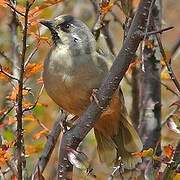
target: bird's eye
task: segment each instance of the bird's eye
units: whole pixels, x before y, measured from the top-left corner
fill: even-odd
[[[63,23],[62,22],[59,26],[58,24],[58,28],[59,28],[63,31],[68,33],[70,30],[70,28],[71,24],[66,22]]]
[[[70,24],[64,24],[63,26],[64,28],[69,29],[70,28]]]

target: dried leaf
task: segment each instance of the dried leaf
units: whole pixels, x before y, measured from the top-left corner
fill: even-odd
[[[38,101],[37,106],[41,106],[48,107],[48,104],[46,103],[39,102]]]
[[[23,109],[27,109],[33,106],[33,104],[29,102],[25,101],[23,101],[22,104]]]
[[[11,153],[6,150],[2,148],[0,148],[0,166],[5,164],[7,160],[8,162],[12,156],[12,153]]]
[[[174,150],[175,151],[172,145],[169,144],[168,146],[164,146],[164,152],[166,156],[169,160],[171,160],[174,154]]]
[[[166,123],[169,129],[174,132],[180,134],[180,131],[178,127],[172,118],[169,118]]]
[[[28,64],[25,70],[25,75],[28,79],[31,75],[32,76],[37,73],[41,71],[43,67],[43,64],[41,63],[37,64],[35,63],[31,63],[33,64]]]
[[[35,121],[36,118],[31,114],[26,114],[25,116],[24,114],[23,120],[28,121]]]
[[[154,153],[154,150],[151,148],[150,148],[146,150],[141,151],[143,152],[138,152],[132,153],[133,156],[138,157],[152,157]]]
[[[131,74],[133,69],[133,68],[137,67],[140,63],[141,62],[137,59],[133,61],[129,66],[128,71],[127,69],[127,74]]]
[[[7,118],[9,119],[8,120],[7,125],[11,125],[16,123],[16,118],[11,116]]]
[[[9,77],[4,74],[0,71],[0,80],[10,81],[9,80],[11,79]],[[2,71],[2,68],[4,72],[10,73],[11,72],[10,68],[5,66],[3,68],[0,64],[1,68]]]
[[[152,40],[146,39],[145,42],[145,46],[149,49],[153,49],[154,47],[154,42]]]
[[[7,7],[7,1],[5,0],[0,0],[0,6],[5,7]]]
[[[45,137],[49,134],[49,130],[48,129],[44,129],[40,131],[33,136],[34,140],[35,138],[36,140],[42,138],[40,137]]]
[[[107,1],[103,1],[101,5],[101,12],[105,14],[109,12],[111,9],[113,5],[114,4],[109,1],[111,0],[105,0]]]
[[[29,155],[41,152],[43,149],[42,145],[40,144],[35,144],[33,145],[27,145],[26,148],[26,154]]]
[[[11,101],[15,101],[17,96],[18,90],[18,86],[17,86],[14,88],[13,89],[10,95],[6,97],[7,99]]]
[[[0,116],[4,115],[4,112],[5,114],[8,109],[6,106],[5,108],[3,108],[0,112]]]
[[[163,72],[165,71],[161,72],[161,79],[164,80],[171,80],[171,78],[168,72]]]
[[[14,175],[12,175],[11,178],[11,180],[18,180],[18,178]]]
[[[10,95],[6,97],[7,99],[11,101],[15,101],[16,100],[19,89],[19,87],[17,86],[14,88],[13,89]],[[24,96],[28,95],[29,91],[28,89],[23,89],[23,96]]]

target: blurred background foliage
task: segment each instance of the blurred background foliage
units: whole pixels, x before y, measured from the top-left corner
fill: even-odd
[[[28,45],[27,56],[37,47],[39,47],[26,70],[26,82],[27,92],[25,92],[24,105],[28,107],[35,102],[42,85],[41,74],[43,63],[51,44],[51,38],[49,32],[37,22],[42,19],[50,19],[62,14],[71,14],[79,18],[91,28],[95,21],[96,15],[92,4],[90,0],[67,0],[57,3],[45,6],[48,1],[36,0],[32,8],[32,23],[28,32]],[[27,157],[27,169],[29,174],[31,173],[41,153],[46,142],[46,137],[50,130],[56,118],[59,109],[55,103],[48,97],[45,91],[43,91],[35,108],[31,111],[24,114],[23,122],[24,124],[24,138]],[[178,13],[180,12],[180,1],[163,0],[163,17],[162,26],[164,27],[175,26],[173,30],[166,32],[162,34],[162,41],[166,52],[170,57],[172,48],[180,37],[180,26]],[[12,41],[11,28],[10,30],[12,16],[10,8],[6,7],[0,6],[0,51],[7,56],[10,60],[8,60],[1,55],[0,58],[0,64],[9,72],[13,72],[12,66]],[[104,179],[111,171],[99,163],[99,160],[96,151],[96,143],[92,131],[83,141],[80,146],[80,149],[88,155],[98,179]],[[14,92],[11,80],[0,74],[0,116],[13,104],[13,94]],[[4,141],[10,142],[16,139],[16,127],[15,112],[13,109],[6,117],[0,120],[0,133],[2,136]],[[110,29],[115,45],[115,51],[117,54],[121,47],[123,38],[123,29],[110,13],[108,13],[106,19],[110,20]],[[170,105],[176,101],[177,97],[164,86],[162,86],[162,122],[173,109]],[[59,141],[44,172],[45,179],[54,179],[56,172],[58,156],[58,151]],[[170,144],[175,147],[179,134],[175,133],[164,126],[162,130],[162,146]],[[128,111],[130,112],[132,108],[137,108],[131,106],[132,101],[131,86],[124,79],[122,83],[121,83]],[[173,56],[172,67],[179,80],[180,78],[180,65],[179,61],[180,57],[180,51],[176,51],[178,52]],[[163,71],[161,75],[162,81],[176,91],[176,89],[172,81],[169,77],[167,71]],[[113,6],[112,11],[116,16],[123,24],[125,20],[125,16],[123,13],[117,6]],[[19,51],[22,49],[22,28],[18,27],[18,39],[17,39]],[[21,11],[25,4],[25,0],[16,1]],[[84,176],[76,170],[76,179],[84,179]],[[131,71],[127,71],[127,77],[131,80]],[[4,169],[8,166],[2,163],[1,168]],[[134,3],[134,9],[138,4],[137,0]],[[176,123],[179,123],[178,114],[177,115]],[[36,7],[44,7],[46,7],[40,10]],[[31,93],[27,90],[31,88]]]

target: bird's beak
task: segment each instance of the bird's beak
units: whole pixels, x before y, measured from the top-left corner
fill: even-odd
[[[51,30],[53,30],[54,25],[54,21],[50,20],[44,20],[39,22],[41,23],[41,24],[45,26]]]

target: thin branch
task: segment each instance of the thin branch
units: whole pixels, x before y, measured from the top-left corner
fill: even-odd
[[[152,0],[151,3],[149,12],[146,24],[146,28],[144,33],[144,37],[142,43],[142,49],[146,48],[145,47],[145,40],[146,40],[148,36],[147,32],[148,34],[148,30],[150,23],[151,16],[152,12],[152,9],[156,0]],[[144,57],[142,52],[142,59],[141,57],[142,61],[142,71],[145,72]]]
[[[180,95],[167,85],[165,83],[161,82],[160,82],[164,87],[178,97],[180,97]]]
[[[22,16],[25,17],[25,14],[24,14],[19,11],[12,5],[8,3],[6,3],[7,5],[8,6],[17,13]]]
[[[104,26],[102,27],[102,31],[105,37],[106,42],[109,49],[114,56],[115,54],[114,41],[113,40],[111,32],[109,30],[109,21],[104,20]]]
[[[3,70],[3,68],[0,63],[0,73],[2,73],[11,79],[18,81],[20,80],[13,75]]]
[[[160,33],[161,34],[163,32],[170,30],[174,28],[173,26],[169,26],[171,27],[164,28],[160,30],[150,31],[152,32],[147,32],[147,36],[148,36]],[[144,35],[145,35],[145,34],[144,33]]]
[[[35,102],[31,107],[24,109],[23,110],[23,114],[26,110],[27,111],[33,110],[36,106],[43,91],[44,87],[44,86],[43,84],[39,92]]]
[[[5,112],[3,114],[0,118],[0,122],[12,111],[15,106],[15,104],[12,106]]]
[[[0,179],[5,180],[6,180],[5,175],[1,169],[0,167]]]
[[[15,159],[12,159],[6,162],[6,163],[8,167],[9,167],[13,174],[13,176],[14,174],[17,178],[18,174],[17,168],[16,164]]]
[[[94,99],[91,104],[79,119],[76,126],[72,128],[65,133],[62,138],[60,152],[58,168],[58,179],[72,179],[72,167],[71,163],[67,160],[67,153],[66,149],[69,147],[75,149],[87,134],[94,126],[96,121],[100,116],[103,110],[99,106],[105,109],[107,106],[114,92],[118,88],[119,84],[133,59],[136,51],[142,38],[141,34],[145,31],[146,22],[149,12],[149,10],[152,0],[143,0],[140,4],[135,16],[133,20],[127,37],[123,44],[123,46],[116,58],[108,74],[103,81],[102,84],[97,93],[96,96],[99,102],[98,106]]]
[[[156,34],[156,38],[160,49],[160,51],[163,57],[163,59],[165,63],[168,70],[168,72],[171,78],[178,90],[180,93],[180,85],[174,72],[173,71],[173,70],[170,64],[168,63],[165,51],[164,50],[160,37],[160,35],[158,34]]]
[[[38,49],[38,47],[36,47],[30,54],[27,59],[25,63],[25,68],[31,60],[32,58],[36,53]]]
[[[44,173],[43,172],[50,158],[55,146],[59,136],[62,130],[61,123],[61,122],[66,120],[67,117],[65,112],[60,111],[59,116],[58,114],[57,120],[56,120],[50,133],[48,136],[48,138],[43,151],[36,165],[35,164],[35,168],[31,178],[33,180],[35,179],[39,168],[40,173]]]
[[[175,114],[179,111],[179,107],[175,108],[174,111],[173,109],[171,113],[169,113],[169,114],[165,119],[165,120],[161,122],[161,127],[163,127],[169,119],[173,116],[175,115],[173,114]]]
[[[12,60],[1,50],[0,49],[0,54],[3,58],[12,63]]]
[[[45,130],[49,131],[49,129],[37,118],[36,117],[37,122],[42,129]]]
[[[150,23],[152,12],[153,7],[156,0],[152,0],[151,3],[148,16],[147,20],[146,27],[144,35],[144,37],[143,41],[145,41],[148,35],[148,30]]]
[[[11,169],[9,167],[5,169],[2,173],[4,175],[5,175],[9,172],[10,172]]]

